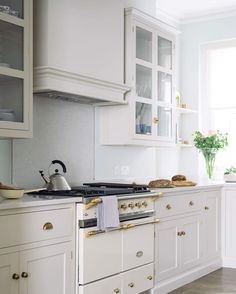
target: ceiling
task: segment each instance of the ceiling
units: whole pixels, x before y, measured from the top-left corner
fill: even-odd
[[[194,18],[214,14],[225,13],[229,12],[236,11],[236,0],[157,0],[157,9],[161,12],[166,14],[178,20],[182,20]]]

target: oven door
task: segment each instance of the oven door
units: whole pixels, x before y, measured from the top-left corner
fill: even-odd
[[[155,222],[152,216],[147,218],[123,222],[121,224],[121,228],[113,231],[105,232],[97,231],[97,227],[87,228],[79,228],[79,284],[82,285],[134,268],[150,263],[154,261],[154,224]]]

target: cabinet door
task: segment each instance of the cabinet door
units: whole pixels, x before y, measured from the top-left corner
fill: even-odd
[[[112,275],[122,272],[122,231],[116,231],[106,232],[90,236],[86,234],[92,231],[96,230],[96,228],[91,228],[87,229],[79,229],[79,284],[84,284]]]
[[[19,254],[17,253],[11,253],[13,254],[8,254],[0,255],[0,293],[5,294],[17,294],[19,291]]]
[[[195,266],[195,265],[199,264],[201,256],[203,240],[201,240],[202,230],[202,221],[200,215],[198,216],[194,216],[183,219],[182,219],[180,228],[181,236],[180,235],[181,241],[181,269],[184,270],[188,269]]]
[[[123,230],[123,270],[128,270],[154,261],[154,224],[148,224],[141,226],[135,227],[128,230]]]
[[[174,220],[175,221],[167,221],[156,225],[155,232],[155,254],[156,280],[159,281],[166,278],[170,277],[179,272],[179,263],[180,242],[178,234],[178,221]]]
[[[20,293],[29,294],[50,294],[54,293],[59,294],[70,294],[74,292],[74,273],[73,269],[74,265],[74,261],[72,259],[72,244],[69,242],[23,251],[20,254],[20,270],[21,278],[20,289]]]

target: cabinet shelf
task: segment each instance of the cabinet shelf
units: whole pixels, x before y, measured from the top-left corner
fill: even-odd
[[[181,114],[197,114],[198,112],[199,111],[187,108],[177,107],[175,109]]]
[[[13,24],[19,26],[24,27],[25,23],[24,20],[18,17],[13,16],[2,12],[0,12],[0,20]]]
[[[0,74],[2,77],[5,76],[5,78],[10,77],[18,78],[22,78],[23,80],[24,76],[24,72],[23,71],[10,68],[6,67],[1,67],[0,65]]]

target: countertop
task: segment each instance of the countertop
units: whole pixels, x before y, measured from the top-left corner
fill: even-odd
[[[81,203],[82,201],[81,197],[70,197],[64,198],[60,197],[51,199],[51,196],[45,197],[25,194],[21,199],[5,199],[0,197],[0,210],[32,207],[41,206],[56,205],[60,204]],[[170,196],[174,194],[193,192],[197,191],[206,190],[219,189],[223,187],[229,187],[236,188],[236,183],[214,182],[203,182],[195,186],[187,187],[165,188],[152,189],[152,191],[157,193],[162,192],[164,196]]]

